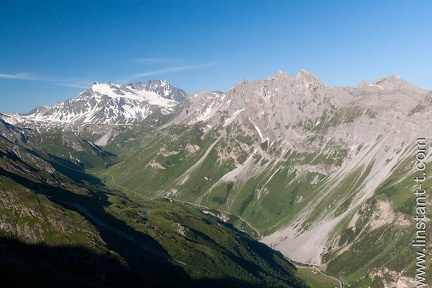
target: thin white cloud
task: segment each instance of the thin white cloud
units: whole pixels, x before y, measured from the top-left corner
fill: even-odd
[[[176,66],[162,68],[154,70],[136,74],[130,76],[126,79],[123,79],[121,82],[125,83],[135,79],[141,78],[154,75],[169,73],[174,72],[178,72],[192,70],[218,66],[220,65],[220,63],[212,62],[211,63],[194,65]]]
[[[164,57],[160,57],[162,58],[138,58],[134,60],[135,63],[140,64],[150,63],[159,64],[170,64],[179,63],[182,61],[179,59]]]
[[[39,75],[32,73],[24,72],[22,73],[0,73],[0,79],[23,80],[37,81],[41,81],[55,83],[61,86],[79,88],[86,88],[90,86],[94,81],[87,80],[83,79],[71,78],[60,78],[44,76]],[[149,76],[177,72],[200,69],[222,65],[216,62],[211,62],[211,63],[192,65],[172,66],[153,70],[135,74],[116,82],[119,83],[128,83],[133,80]],[[169,58],[143,58],[140,60],[146,60],[147,62],[154,61],[160,61],[157,63],[162,63],[166,60],[167,62],[176,60]]]
[[[39,78],[33,74],[27,73],[20,73],[4,74],[0,73],[0,79],[9,79],[26,80],[39,80]]]
[[[81,88],[85,88],[89,87],[92,82],[92,81],[83,80],[75,79],[55,78],[42,76],[30,73],[25,72],[23,73],[0,73],[0,79],[22,80],[39,81],[49,82],[56,83],[59,85],[68,87]]]

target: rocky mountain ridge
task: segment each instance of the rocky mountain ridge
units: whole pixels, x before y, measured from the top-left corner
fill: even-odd
[[[0,266],[2,273],[1,287],[28,287],[36,282],[47,287],[54,287],[76,285],[81,287],[144,287],[149,285],[159,287],[308,287],[293,265],[284,259],[282,255],[226,223],[193,207],[185,206],[162,199],[132,201],[120,191],[106,187],[100,179],[87,173],[96,166],[99,171],[112,156],[90,142],[69,131],[38,131],[16,127],[0,119],[0,253]]]
[[[371,83],[363,82],[356,87],[341,87],[329,88],[316,77],[305,70],[294,76],[281,72],[268,79],[249,82],[243,79],[227,92],[201,92],[190,95],[181,103],[174,117],[159,129],[160,134],[140,140],[147,143],[134,153],[136,161],[129,159],[112,167],[107,175],[115,175],[115,184],[144,195],[173,197],[199,205],[216,209],[241,217],[263,236],[262,241],[295,261],[338,268],[349,274],[338,262],[349,254],[355,254],[349,247],[365,245],[368,238],[390,229],[399,236],[392,240],[401,245],[406,242],[406,230],[413,227],[407,208],[415,202],[405,191],[411,191],[415,172],[415,149],[417,138],[431,139],[432,92],[415,87],[396,75],[380,79]],[[373,274],[372,268],[400,269],[392,266],[358,261],[356,269],[370,270],[354,281],[364,281]],[[363,212],[366,208],[379,211],[375,216],[386,218],[379,225]],[[124,145],[114,139],[110,147],[114,150]],[[390,270],[389,275],[398,275],[402,270]],[[428,162],[432,159],[429,151],[424,161]],[[236,225],[245,225],[239,221]]]
[[[268,79],[249,82],[242,80],[225,94],[213,97],[210,106],[203,111],[204,105],[199,101],[207,95],[194,95],[183,117],[173,119],[179,123],[195,123],[199,121],[207,124],[206,130],[210,130],[213,125],[222,124],[222,127],[239,126],[238,132],[230,133],[231,138],[239,137],[236,133],[253,137],[252,145],[245,147],[246,154],[264,158],[279,163],[286,162],[292,152],[310,154],[330,160],[338,151],[346,154],[340,158],[341,163],[319,163],[312,165],[302,160],[292,168],[301,175],[307,173],[318,173],[322,178],[322,185],[314,202],[307,205],[308,207],[293,220],[291,228],[284,232],[279,232],[262,240],[293,259],[304,263],[321,264],[321,256],[326,250],[326,244],[331,230],[357,207],[373,196],[374,192],[391,176],[393,170],[413,156],[410,146],[414,145],[419,137],[430,139],[432,135],[428,128],[431,118],[432,91],[423,90],[413,86],[399,76],[393,76],[379,79],[371,83],[361,82],[357,88],[338,87],[331,89],[324,84],[315,76],[304,70],[293,77],[286,73],[280,72]],[[350,197],[350,205],[335,221],[332,209],[318,216],[312,216],[315,211],[321,210],[322,199],[331,198],[334,190],[342,182],[344,177],[352,173],[358,173],[358,169],[364,172],[370,169],[350,196],[346,195],[331,205],[335,209]],[[230,180],[245,181],[244,177],[251,178],[257,176],[242,166],[238,166],[237,170],[245,169],[250,172],[237,171],[237,176]],[[305,231],[295,227],[301,227],[309,217],[313,217],[314,225]],[[255,161],[254,169],[259,171],[260,163]],[[264,142],[268,146],[267,151],[261,147]],[[265,171],[265,165],[260,168]],[[198,103],[194,104],[196,98]]]
[[[125,85],[113,84],[109,83],[101,84],[95,82],[87,89],[79,94],[75,97],[64,102],[60,102],[51,107],[45,106],[41,106],[36,108],[27,114],[8,114],[6,120],[13,124],[18,124],[21,126],[64,126],[84,125],[88,124],[93,125],[97,124],[114,125],[129,125],[140,122],[151,114],[157,112],[166,115],[172,113],[174,107],[186,97],[186,93],[180,89],[163,80],[151,80],[145,83],[137,82]]]
[[[424,90],[413,86],[399,76],[389,76],[370,83],[363,81],[356,87],[328,87],[312,74],[303,70],[294,76],[281,72],[267,79],[249,82],[243,79],[227,92],[201,92],[189,95],[181,102],[169,107],[171,113],[159,112],[164,121],[142,122],[105,139],[106,150],[125,159],[102,172],[107,185],[126,191],[132,197],[167,198],[203,208],[231,223],[295,261],[326,267],[330,272],[348,279],[349,283],[361,287],[375,281],[399,287],[412,285],[415,264],[409,257],[410,238],[415,226],[411,219],[414,201],[411,194],[415,172],[415,151],[418,138],[431,139],[432,91]],[[394,247],[401,247],[399,252],[388,255],[387,243]],[[432,161],[431,151],[427,151],[425,163]],[[429,178],[425,185],[432,185]]]

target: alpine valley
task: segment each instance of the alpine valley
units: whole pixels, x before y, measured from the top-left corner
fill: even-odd
[[[432,163],[432,152],[429,146],[432,136],[432,91],[417,88],[398,76],[389,76],[370,83],[363,81],[356,87],[328,87],[312,74],[302,69],[295,77],[281,71],[268,79],[249,82],[243,79],[225,93],[217,91],[188,94],[165,81],[158,80],[124,85],[95,83],[74,98],[50,107],[38,107],[27,114],[0,114],[0,263],[4,281],[13,286],[38,282],[48,285],[66,283],[94,287],[306,287],[415,287],[421,277],[432,274],[431,258],[427,256],[420,271],[413,240],[418,234],[418,206],[431,207],[431,197],[416,198],[416,177],[423,176],[416,167]],[[420,236],[430,239],[431,211],[424,208],[426,229]],[[427,173],[421,186],[432,187],[432,177]],[[424,254],[431,255],[431,243],[425,240]]]

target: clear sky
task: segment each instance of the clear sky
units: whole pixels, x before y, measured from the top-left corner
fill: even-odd
[[[215,90],[226,91],[243,78],[252,80],[269,78],[280,70],[294,75],[304,68],[317,76],[328,86],[357,86],[361,80],[372,81],[395,74],[424,89],[432,89],[432,1],[428,0],[375,0],[260,0],[117,0],[72,0],[0,0],[0,111],[26,113],[38,105],[50,105],[73,97],[96,81],[122,84],[153,79],[164,79],[190,93]]]

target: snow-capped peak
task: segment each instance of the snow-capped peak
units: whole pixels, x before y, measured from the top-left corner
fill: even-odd
[[[141,121],[156,110],[163,114],[168,114],[173,112],[176,105],[186,97],[186,93],[182,90],[171,85],[165,81],[154,80],[146,83],[137,82],[126,85],[94,82],[89,88],[79,94],[75,97],[64,102],[60,102],[51,107],[42,106],[36,108],[26,115],[21,115],[21,121],[75,124],[83,123],[100,124],[132,124]]]

